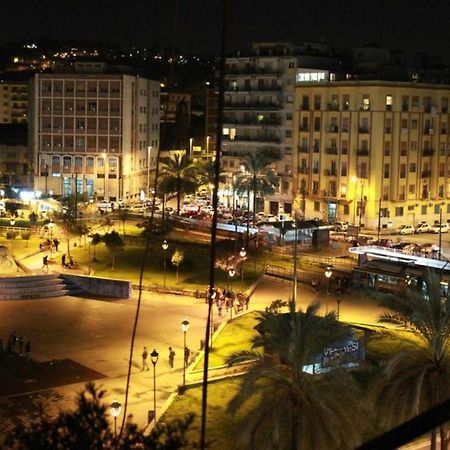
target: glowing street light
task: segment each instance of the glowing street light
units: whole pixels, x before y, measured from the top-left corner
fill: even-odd
[[[168,248],[168,245],[167,240],[164,240],[162,244],[163,254],[163,284],[165,288],[166,286],[166,252]]]
[[[185,352],[186,352],[187,347],[186,346],[186,338],[187,332],[189,329],[189,325],[190,325],[189,321],[185,319],[181,324],[181,326],[184,336],[184,352]],[[183,389],[185,386],[185,381],[186,363],[187,363],[186,358],[184,355],[185,353],[183,354],[184,363],[183,364]]]
[[[10,224],[12,228],[11,239],[11,257],[14,258],[13,251],[13,243],[15,236],[15,229],[14,231],[15,220],[13,217],[10,221]]]
[[[330,266],[328,266],[325,271],[325,276],[327,281],[326,288],[326,293],[327,297],[326,304],[326,314],[328,314],[328,304],[329,286],[329,281],[333,273]]]
[[[245,248],[243,247],[242,247],[239,253],[240,257],[242,258],[241,265],[241,282],[243,285],[244,275],[244,258],[245,258],[247,253]]]
[[[158,361],[159,355],[155,348],[151,353],[150,355],[152,364],[153,364],[153,385],[154,415],[154,421],[156,425],[156,365]]]
[[[117,418],[120,414],[121,410],[121,403],[117,400],[113,400],[113,401],[110,406],[110,414],[113,416],[114,420],[114,436],[115,442],[117,439]]]

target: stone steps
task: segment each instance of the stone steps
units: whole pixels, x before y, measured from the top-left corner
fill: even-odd
[[[58,297],[68,295],[76,295],[80,293],[75,289],[71,290],[61,278],[55,274],[51,274],[49,275],[25,276],[0,278],[0,299],[5,300],[13,300]]]

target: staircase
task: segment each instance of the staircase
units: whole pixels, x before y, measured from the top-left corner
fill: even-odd
[[[80,289],[74,285],[69,285],[56,274],[48,275],[25,276],[9,277],[0,277],[0,300],[31,299],[57,297],[68,295],[78,295],[82,293]]]

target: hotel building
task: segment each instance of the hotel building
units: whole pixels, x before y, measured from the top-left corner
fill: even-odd
[[[444,223],[450,218],[450,179],[449,110],[450,86],[400,82],[370,81],[330,81],[330,74],[325,72],[297,75],[293,137],[295,142],[294,177],[295,212],[308,218],[317,217],[331,221],[339,220],[373,229],[378,228],[378,220],[383,228],[395,228],[404,224],[419,225],[423,220],[431,224],[439,221],[441,211]]]
[[[159,144],[160,104],[160,83],[131,75],[98,73],[36,74],[31,82],[30,93],[29,145],[34,157],[35,190],[58,196],[83,192],[92,198],[114,201],[122,200],[126,202],[138,200],[141,191],[148,192],[148,161],[157,151]]]

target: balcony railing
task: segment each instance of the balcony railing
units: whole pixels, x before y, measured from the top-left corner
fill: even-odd
[[[434,149],[423,149],[422,154],[425,157],[429,157],[434,155]]]
[[[309,172],[308,167],[304,166],[300,166],[302,167],[299,167],[299,173],[304,174],[308,174]]]
[[[225,108],[228,109],[281,109],[282,106],[279,103],[275,102],[255,102],[247,103],[225,102]]]
[[[338,149],[334,147],[329,147],[331,148],[326,148],[326,154],[330,154],[337,155],[338,153]]]
[[[421,172],[421,177],[423,178],[427,178],[431,176],[431,171],[429,170],[425,170]]]
[[[370,132],[370,128],[368,127],[363,127],[361,126],[358,128],[359,132],[359,133],[364,134],[368,134]]]
[[[369,150],[367,149],[357,149],[357,155],[360,156],[369,156]]]
[[[300,131],[304,132],[308,132],[309,130],[309,126],[300,126]]]
[[[245,142],[265,142],[276,143],[280,143],[280,139],[278,137],[270,136],[235,136],[234,139],[230,139],[228,136],[224,136],[223,139],[230,142],[234,141]]]
[[[229,117],[225,117],[224,120],[224,124],[242,125],[257,126],[277,126],[281,125],[281,119],[268,119],[258,120],[257,118],[243,119],[238,119]]]
[[[334,169],[326,169],[325,171],[325,175],[328,176],[337,176],[337,171]]]
[[[239,87],[227,86],[225,90],[227,93],[240,92],[277,92],[281,91],[281,87],[279,86],[245,86]]]
[[[325,197],[336,197],[336,191],[334,190],[322,190],[322,196]]]
[[[338,126],[334,125],[327,127],[327,132],[330,133],[338,133],[339,129]]]
[[[308,147],[300,147],[299,149],[300,153],[309,153],[309,151]]]

